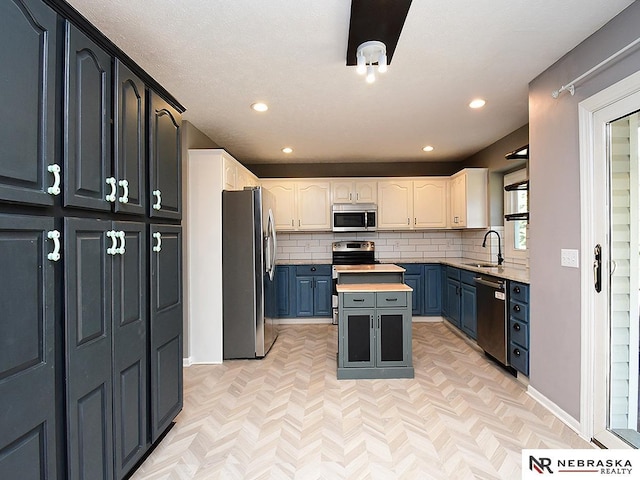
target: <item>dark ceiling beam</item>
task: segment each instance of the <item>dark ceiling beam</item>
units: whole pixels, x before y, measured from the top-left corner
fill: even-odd
[[[348,43],[346,55],[346,66],[356,66],[356,52],[359,45],[367,41],[375,40],[383,42],[386,46],[388,64],[390,64],[401,32],[412,0],[352,0]]]

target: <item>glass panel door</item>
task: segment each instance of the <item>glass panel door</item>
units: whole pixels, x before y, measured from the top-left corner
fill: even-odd
[[[640,284],[639,245],[640,215],[638,161],[639,113],[635,112],[608,123],[609,209],[609,238],[610,278],[608,295],[609,311],[609,364],[607,429],[619,438],[636,447],[640,447],[639,420],[639,335],[639,292]]]

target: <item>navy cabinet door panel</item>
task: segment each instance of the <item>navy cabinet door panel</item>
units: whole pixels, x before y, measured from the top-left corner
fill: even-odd
[[[476,295],[476,287],[465,283],[461,284],[461,314],[460,318],[461,322],[461,329],[471,338],[475,339],[477,335]]]
[[[277,311],[277,317],[288,317],[292,316],[291,299],[292,301],[291,288],[291,278],[292,274],[291,267],[282,265],[278,265],[276,269]]]
[[[146,168],[145,87],[143,82],[116,58],[114,74],[115,79],[114,94],[114,176],[117,182],[118,192],[115,204],[115,211],[144,215],[145,211],[146,179]]]
[[[111,223],[98,220],[66,218],[65,223],[64,239],[65,247],[65,346],[66,368],[68,475],[69,479],[108,479],[113,477],[112,385],[111,322],[112,309],[111,286],[111,264],[106,252],[111,243],[105,233],[110,230]]]
[[[150,184],[149,188],[150,216],[164,218],[181,219],[181,118],[178,112],[151,90],[149,96],[149,121],[150,129],[149,136]]]
[[[421,275],[417,274],[405,274],[405,283],[410,286],[413,290],[412,303],[412,315],[422,315],[422,302],[421,304],[422,295],[419,294],[422,292],[422,282]]]
[[[313,306],[314,308],[314,294],[313,292],[314,276],[296,276],[296,316],[303,317],[311,317],[314,313]]]
[[[447,279],[447,317],[452,323],[458,327],[460,327],[460,282],[449,277]]]
[[[441,280],[441,269],[440,265],[430,264],[424,266],[424,281],[423,288],[424,292],[423,313],[426,315],[440,315],[442,307],[441,302],[442,293]]]
[[[105,211],[111,210],[111,203],[105,199],[112,192],[106,180],[112,176],[111,161],[111,57],[73,25],[67,22],[65,35],[66,39],[65,52],[65,97],[64,116],[65,122],[64,157],[64,205]]]
[[[0,200],[52,206],[54,198],[47,191],[53,184],[53,176],[46,168],[54,163],[55,102],[56,98],[57,18],[55,12],[38,0],[8,0],[0,4],[0,62],[4,67],[0,100],[4,112],[11,113],[5,119],[6,125],[0,129],[0,143],[2,150],[0,157]]]
[[[115,222],[112,229],[125,232],[125,253],[113,256],[112,266],[113,278],[113,377],[114,453],[116,478],[121,478],[130,470],[146,451],[148,443],[147,378],[148,359],[147,340],[147,254],[146,226],[142,223],[126,222]]]
[[[156,246],[160,242],[161,250],[150,249],[151,261],[151,282],[150,343],[151,347],[150,358],[151,429],[153,443],[171,423],[183,406],[182,389],[183,385],[182,366],[183,293],[182,288],[182,231],[180,226],[160,225],[151,225],[150,241]],[[155,234],[160,234],[161,242],[157,241]]]
[[[54,219],[46,217],[31,217],[0,215],[0,264],[3,270],[0,279],[0,307],[2,314],[0,325],[0,479],[27,478],[56,479],[56,431],[54,349],[55,345],[54,262],[47,260],[47,253],[52,250],[51,240],[47,240],[47,232],[54,229]]]
[[[332,280],[330,276],[315,276],[314,293],[314,316],[324,316],[328,317],[332,315],[331,295],[332,291]]]

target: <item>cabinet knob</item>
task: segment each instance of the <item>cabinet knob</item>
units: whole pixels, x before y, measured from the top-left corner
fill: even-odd
[[[514,286],[513,291],[514,293],[519,294],[521,290],[519,286]]]
[[[313,265],[310,269],[310,271],[315,272],[317,270],[315,266],[314,268]]]
[[[520,312],[521,311],[521,307],[517,304],[513,306],[513,310],[516,312]]]
[[[521,329],[521,328],[520,324],[516,323],[514,323],[513,328],[516,331],[520,331]]]
[[[521,354],[520,350],[517,348],[516,348],[513,350],[513,354],[517,357],[519,357]]]

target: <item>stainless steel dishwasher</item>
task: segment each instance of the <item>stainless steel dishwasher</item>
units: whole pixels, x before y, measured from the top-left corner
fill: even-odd
[[[484,275],[475,276],[477,299],[477,343],[484,351],[504,365],[508,367],[507,350],[507,341],[506,286],[506,281],[500,278]]]

